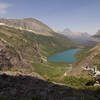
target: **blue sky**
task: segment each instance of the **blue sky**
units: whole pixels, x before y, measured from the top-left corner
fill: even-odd
[[[0,0],[0,15],[1,17],[10,18],[21,18],[32,17],[37,19],[43,22],[52,28],[56,31],[57,30],[62,30],[66,28],[70,28],[71,30],[76,31],[87,32],[91,34],[95,34],[98,29],[100,29],[100,0]]]

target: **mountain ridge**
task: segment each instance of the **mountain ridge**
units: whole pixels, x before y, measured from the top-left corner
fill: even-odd
[[[1,25],[6,25],[10,27],[14,27],[22,30],[25,30],[36,33],[37,34],[48,36],[52,36],[52,34],[54,31],[49,27],[45,24],[33,18],[29,18],[19,19],[7,19],[1,18],[0,21]]]
[[[67,28],[62,31],[58,31],[58,33],[60,33],[66,36],[71,40],[74,42],[78,43],[79,44],[85,44],[88,39],[90,36],[87,32],[74,32],[71,30]]]
[[[89,41],[96,42],[94,43],[99,43],[100,41],[100,30],[98,30],[95,35],[91,36],[89,39]]]

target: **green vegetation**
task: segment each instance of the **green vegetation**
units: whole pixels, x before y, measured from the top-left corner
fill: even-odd
[[[34,69],[34,71],[38,72],[40,74],[45,76],[46,74],[49,77],[53,77],[62,75],[67,69],[68,71],[69,64],[63,64],[65,63],[60,64],[52,63],[43,63],[48,59],[46,58],[52,55],[56,52],[58,52],[66,50],[71,48],[75,48],[78,46],[71,41],[65,37],[59,34],[55,33],[50,33],[54,35],[52,36],[47,36],[36,34],[32,33],[34,32],[30,32],[23,30],[21,30],[10,27],[4,26],[0,26],[0,42],[6,45],[7,49],[7,52],[9,52],[9,56],[15,59],[11,60],[17,62],[18,67],[24,66],[24,68],[28,66],[30,66],[31,68],[31,62],[32,64],[32,69],[28,67],[29,71]],[[24,65],[22,65],[23,63],[24,60]],[[50,74],[51,76],[48,75]]]
[[[10,45],[14,46],[19,49],[25,49],[23,50],[27,49],[25,48],[32,49],[33,46],[35,46],[39,45],[40,53],[44,56],[51,56],[53,53],[65,50],[70,48],[74,48],[77,46],[66,37],[65,37],[61,35],[55,33],[51,33],[54,35],[52,36],[47,36],[35,34],[31,32],[26,31],[13,28],[6,27],[4,26],[0,26],[0,40],[1,38],[6,41],[8,42],[6,43],[12,44]]]
[[[58,78],[64,75],[64,73],[70,69],[71,68],[71,64],[65,63],[53,63],[47,62],[49,63],[40,64],[42,63],[38,64],[40,63],[32,63],[33,67],[33,70],[30,71],[34,71],[38,73],[42,76],[48,80],[49,78],[51,80],[55,78]]]
[[[76,62],[75,61],[74,66],[76,66],[81,63],[79,62],[82,62],[83,60],[84,59],[91,54],[90,50],[89,52],[90,48],[85,48],[83,49],[82,49],[75,54]]]
[[[89,77],[75,76],[68,76],[60,78],[59,78],[55,80],[51,80],[54,81],[55,81],[61,85],[63,84],[64,85],[75,89],[84,91],[84,94],[79,93],[78,95],[76,92],[76,94],[79,98],[79,100],[94,100],[96,99],[92,98],[94,96],[99,96],[100,92],[100,86],[93,86],[92,83],[93,83],[95,79],[93,77]],[[69,92],[72,97],[73,95],[73,93]],[[87,85],[87,83],[90,83],[90,85]],[[91,96],[90,95],[91,93]]]
[[[54,35],[52,36],[47,36],[36,34],[32,33],[34,32],[30,32],[23,30],[21,30],[10,27],[4,26],[0,26],[0,42],[5,44],[5,45],[9,47],[7,49],[10,54],[11,58],[15,58],[14,61],[17,62],[18,66],[18,68],[21,68],[20,63],[23,64],[23,60],[24,58],[25,63],[22,67],[24,66],[24,68],[32,65],[32,69],[30,66],[28,69],[29,72],[31,72],[33,71],[38,73],[47,79],[50,79],[58,77],[63,76],[63,74],[71,68],[69,63],[55,63],[45,62],[41,60],[46,60],[47,58],[48,57],[52,55],[56,52],[58,52],[77,47],[78,46],[71,41],[62,35],[55,33],[51,33]],[[13,68],[12,67],[11,71],[20,71],[20,70]],[[7,68],[3,69],[6,70],[6,69]],[[28,62],[28,66],[27,64]]]
[[[100,49],[100,45],[99,44],[93,47],[83,49],[80,51],[76,53],[75,58],[76,56],[76,61],[73,66],[76,67],[74,66],[78,67],[77,66],[80,67],[80,64],[81,65],[86,63],[92,67],[93,66],[97,66],[98,70],[100,70],[100,55],[99,51]],[[89,58],[87,61],[87,56]],[[91,58],[91,59],[90,60],[90,58]],[[78,65],[79,65],[79,66],[78,66]]]
[[[58,78],[57,80],[53,80],[57,82],[57,83],[61,83],[73,88],[80,89],[86,89],[87,88],[86,83],[91,82],[89,81],[93,81],[95,80],[91,77],[87,77],[77,76],[78,77],[74,76],[65,76],[67,77]]]
[[[92,62],[95,67],[96,65],[99,71],[100,69],[100,54],[97,55],[93,57],[93,61]]]

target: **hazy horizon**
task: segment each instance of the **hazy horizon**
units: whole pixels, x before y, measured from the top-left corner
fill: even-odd
[[[90,34],[95,34],[100,27],[100,12],[99,14],[100,8],[100,1],[98,0],[78,0],[43,0],[45,1],[37,0],[29,0],[31,1],[25,0],[0,0],[0,16],[4,18],[18,18],[16,19],[31,17],[41,21],[49,26],[55,31],[62,30],[66,28],[68,28],[72,30],[72,31],[79,32],[88,32]]]

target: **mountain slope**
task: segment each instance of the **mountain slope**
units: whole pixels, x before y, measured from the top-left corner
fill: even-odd
[[[9,65],[16,66],[22,68],[26,66],[28,69],[29,65],[31,68],[31,63],[35,62],[36,63],[40,63],[47,62],[47,57],[52,55],[53,53],[65,50],[71,48],[76,47],[76,45],[72,42],[63,36],[53,32],[53,36],[47,36],[36,34],[35,33],[24,30],[17,29],[12,27],[4,26],[1,25],[0,28],[0,53],[2,54],[1,61],[1,63],[4,58],[7,62],[10,61],[10,64],[0,64],[1,68],[3,66]]]
[[[22,29],[29,31],[31,31],[37,34],[45,35],[48,36],[52,36],[52,34],[53,30],[46,25],[39,21],[33,18],[18,19],[2,19],[4,18],[0,19],[0,24],[3,25],[7,25],[8,26],[17,28]]]
[[[76,54],[77,61],[73,64],[73,67],[71,72],[69,73],[71,74],[78,75],[76,74],[81,74],[85,75],[87,73],[83,73],[85,72],[83,68],[87,67],[85,66],[90,66],[88,67],[93,68],[95,65],[99,71],[100,69],[100,44],[98,44],[92,48],[84,50],[81,51]]]
[[[69,38],[71,40],[79,44],[83,44],[86,43],[86,42],[90,36],[88,33],[84,32],[73,32],[69,29],[64,29],[63,31],[59,31],[59,33],[63,34]]]

